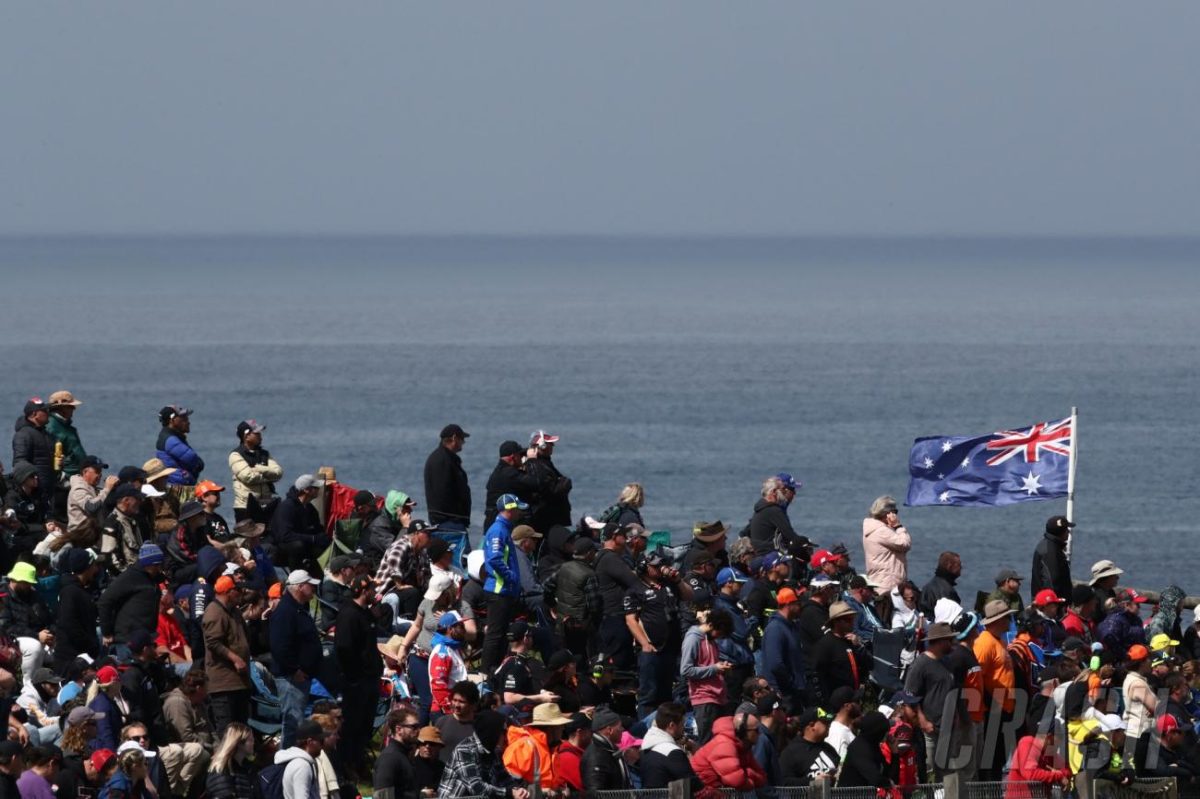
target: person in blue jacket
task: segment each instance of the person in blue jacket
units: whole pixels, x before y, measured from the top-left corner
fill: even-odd
[[[485,534],[484,544],[486,579],[484,583],[484,592],[488,600],[487,623],[482,649],[482,666],[484,673],[490,675],[499,665],[507,647],[506,638],[509,625],[520,608],[521,584],[515,544],[512,539],[512,531],[529,505],[513,494],[504,494],[496,499],[497,516]]]
[[[160,411],[159,418],[162,425],[156,444],[156,455],[163,463],[166,468],[174,468],[178,470],[167,476],[167,483],[177,485],[195,485],[198,481],[205,464],[198,454],[187,442],[187,435],[190,430],[190,416],[193,410],[172,405],[163,407]]]
[[[749,579],[736,569],[725,567],[716,574],[717,593],[714,599],[714,607],[726,611],[733,620],[733,632],[728,636],[717,641],[721,659],[733,664],[733,668],[726,672],[725,677],[728,697],[740,695],[743,682],[755,673],[755,660],[749,646],[750,625],[743,607],[738,600],[741,588]]]
[[[806,670],[803,643],[796,620],[800,614],[801,606],[798,598],[791,588],[786,587],[779,590],[776,597],[778,609],[768,620],[763,636],[762,650],[763,656],[763,675],[773,691],[786,702],[797,708],[804,704],[806,688],[805,674]]]

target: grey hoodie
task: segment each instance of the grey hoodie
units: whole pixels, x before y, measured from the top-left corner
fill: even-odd
[[[274,764],[287,764],[283,777],[283,791],[284,799],[320,799],[315,759],[303,749],[294,746],[275,753]]]

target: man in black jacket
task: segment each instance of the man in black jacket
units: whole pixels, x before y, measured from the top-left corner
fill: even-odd
[[[271,669],[276,678],[276,685],[280,700],[282,721],[281,748],[285,749],[293,745],[297,728],[303,718],[313,677],[320,675],[323,653],[316,625],[307,609],[315,594],[315,589],[319,582],[302,569],[289,574],[280,600],[269,620],[270,649],[272,657]]]
[[[468,478],[459,455],[469,434],[456,424],[450,424],[443,428],[440,434],[440,444],[427,458],[424,469],[425,498],[429,513],[429,520],[432,525],[440,525],[448,529],[452,527],[465,530],[470,524],[471,498]]]
[[[62,576],[55,634],[55,670],[63,675],[79,654],[87,654],[94,660],[99,658],[100,642],[96,632],[96,621],[100,615],[90,587],[99,570],[99,563],[93,559],[88,550],[74,547],[65,551],[60,558],[59,564]]]
[[[787,510],[801,484],[788,473],[780,473],[764,481],[760,499],[756,502],[749,526],[749,535],[755,555],[763,555],[776,549],[795,556],[807,558],[812,546],[811,541],[805,537],[796,533],[787,514]]]
[[[335,622],[335,651],[343,679],[342,689],[344,718],[338,748],[342,761],[362,773],[366,763],[366,755],[372,731],[383,665],[376,643],[375,616],[369,608],[374,602],[375,593],[371,577],[359,574],[348,582],[349,596],[343,600]]]
[[[675,702],[667,702],[657,708],[653,725],[643,739],[641,759],[639,765],[644,789],[666,789],[671,782],[682,779],[690,779],[693,792],[700,790],[702,785],[692,769],[688,755],[678,743],[684,736],[684,708]]]
[[[308,561],[315,561],[329,544],[329,539],[320,520],[320,516],[312,503],[324,485],[324,480],[304,473],[298,477],[284,499],[280,502],[272,519],[270,529],[271,535],[279,555],[276,563],[286,568],[297,569],[304,567]]]
[[[57,483],[57,478],[54,467],[54,457],[55,441],[46,428],[49,418],[49,407],[39,396],[26,401],[22,417],[17,419],[12,444],[12,468],[24,463],[34,466],[39,478],[39,491],[48,504],[52,501]]]
[[[547,530],[554,525],[570,526],[572,522],[569,495],[572,488],[572,481],[560,472],[552,460],[555,445],[559,438],[539,430],[532,434],[525,469],[537,480],[537,492],[530,504],[528,523],[539,531]]]
[[[125,721],[129,723],[138,722],[147,727],[155,747],[162,747],[169,743],[167,728],[163,713],[161,695],[165,691],[164,678],[157,654],[154,633],[146,629],[139,629],[130,634],[128,645],[132,657],[121,677],[121,694],[130,707]]]
[[[12,513],[4,517],[3,523],[12,533],[12,541],[0,563],[4,570],[9,568],[17,558],[31,553],[33,549],[46,535],[48,531],[60,529],[58,524],[50,518],[50,506],[41,489],[42,480],[35,466],[26,462],[18,465],[13,471],[13,478],[4,500],[4,506]]]
[[[161,549],[153,543],[146,543],[141,547],[137,564],[127,569],[110,582],[101,595],[98,605],[100,628],[104,644],[127,643],[135,630],[156,630],[160,595],[158,581],[160,577],[164,556]]]
[[[580,537],[574,541],[572,560],[561,567],[547,584],[547,594],[554,597],[554,606],[564,646],[575,655],[578,670],[585,670],[589,656],[597,649],[593,639],[600,623],[603,607],[598,581],[593,565],[598,547],[596,542],[589,538]]]
[[[629,790],[631,786],[627,765],[617,748],[623,731],[621,718],[609,708],[602,708],[595,711],[592,722],[593,738],[591,745],[585,750],[580,767],[582,781],[586,795],[593,796],[600,791]]]
[[[1033,556],[1030,584],[1031,596],[1036,596],[1042,589],[1053,589],[1057,596],[1069,598],[1073,587],[1066,552],[1067,542],[1075,523],[1068,521],[1065,516],[1054,516],[1047,521],[1043,539],[1038,543]]]
[[[499,449],[499,460],[488,480],[486,487],[485,515],[483,529],[487,530],[496,519],[496,499],[505,494],[513,494],[526,504],[531,504],[536,497],[539,484],[536,477],[521,468],[525,450],[515,441],[508,440],[502,443]],[[571,525],[568,519],[567,526]]]
[[[786,786],[808,786],[815,777],[825,776],[831,778],[837,773],[840,759],[835,749],[826,740],[833,715],[818,707],[811,707],[802,713],[799,720],[800,733],[783,750],[780,756],[781,783]]]
[[[940,554],[935,574],[923,588],[918,604],[918,608],[928,619],[932,620],[934,615],[934,608],[938,599],[949,598],[961,605],[961,601],[956,589],[956,583],[962,572],[962,565],[960,556],[954,552],[947,551]]]

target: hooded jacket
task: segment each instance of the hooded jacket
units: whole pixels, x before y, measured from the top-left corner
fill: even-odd
[[[781,697],[790,697],[806,689],[805,673],[806,669],[805,653],[799,630],[795,622],[787,620],[777,612],[770,617],[764,630],[761,650],[762,654],[762,673],[773,690]]]
[[[863,715],[859,722],[858,733],[847,749],[845,758],[840,771],[836,787],[867,787],[886,788],[892,785],[888,768],[879,747],[888,733],[888,723],[886,718],[876,710]]]
[[[165,467],[178,469],[167,477],[167,482],[172,485],[195,485],[198,481],[205,464],[198,454],[187,442],[186,435],[177,432],[164,425],[160,431],[156,444],[156,457],[163,461]]]
[[[505,494],[513,494],[523,501],[532,505],[532,501],[536,496],[538,489],[538,482],[535,476],[500,459],[486,483],[486,493],[484,523],[484,530],[489,529],[497,516],[496,502],[499,497]]]
[[[754,791],[766,784],[766,774],[754,757],[748,745],[735,734],[733,716],[724,716],[713,721],[712,738],[693,755],[692,764],[696,774],[706,788],[728,788],[738,791]]]
[[[537,492],[529,512],[529,524],[537,530],[548,530],[555,525],[571,526],[571,508],[569,496],[572,486],[572,481],[561,473],[548,455],[540,454],[537,458],[529,459],[526,464],[527,471],[537,482]]]
[[[402,530],[396,519],[396,509],[401,508],[408,499],[408,495],[399,491],[389,491],[384,508],[371,519],[359,539],[362,552],[372,565],[377,568],[387,550],[393,543]]]
[[[749,535],[755,555],[763,555],[776,549],[776,539],[778,535],[781,550],[790,554],[796,554],[808,544],[808,540],[795,532],[788,517],[786,507],[776,502],[772,502],[760,498],[755,504],[749,526]]]
[[[61,443],[63,448],[63,459],[61,463],[60,471],[63,475],[72,476],[78,474],[87,455],[83,447],[77,430],[71,421],[51,411],[45,430],[55,443]]]
[[[1127,612],[1119,606],[1103,618],[1097,629],[1097,637],[1111,658],[1121,659],[1134,644],[1147,644],[1147,632],[1138,616]]]
[[[1170,585],[1161,592],[1158,605],[1155,612],[1145,627],[1145,636],[1148,641],[1158,634],[1167,634],[1174,640],[1182,640],[1182,632],[1180,622],[1179,604],[1187,594],[1181,587]]]
[[[548,530],[537,559],[536,571],[539,582],[545,584],[555,575],[559,568],[572,559],[573,555],[572,549],[576,535],[574,531],[562,525],[555,525]]]
[[[126,642],[131,634],[136,630],[154,631],[157,627],[159,592],[157,580],[149,575],[141,565],[135,565],[122,572],[110,582],[101,595],[98,605],[100,628],[103,635],[112,636],[118,642]]]
[[[97,635],[95,621],[99,615],[97,605],[90,590],[81,585],[77,575],[65,574],[61,578],[54,651],[56,672],[63,674],[66,667],[82,652],[95,659],[99,657],[100,641]]]
[[[1045,588],[1053,589],[1058,596],[1070,600],[1073,585],[1071,580],[1070,569],[1065,550],[1066,538],[1046,532],[1038,544],[1033,555],[1030,583],[1029,586],[1032,597]]]
[[[922,590],[918,604],[919,609],[928,618],[932,620],[934,615],[934,608],[938,599],[948,598],[962,605],[961,600],[956,590],[956,584],[958,576],[946,572],[939,568]]]
[[[665,730],[653,725],[648,730],[641,745],[642,753],[639,763],[642,780],[642,789],[656,789],[667,788],[672,781],[683,779],[692,780],[693,793],[700,788],[701,784],[694,771],[686,753]]]
[[[553,759],[545,731],[532,726],[510,725],[507,731],[507,743],[502,756],[502,761],[507,771],[525,784],[537,783],[543,790],[556,790],[564,786],[564,780],[555,772]]]
[[[19,417],[14,426],[14,435],[12,441],[12,465],[14,473],[18,465],[25,463],[34,466],[39,477],[39,492],[48,497],[57,483],[53,465],[54,440],[45,427],[37,427],[24,417]]]
[[[881,586],[881,590],[891,590],[907,580],[907,556],[912,544],[911,536],[903,525],[893,529],[882,521],[868,516],[863,521],[862,541],[866,566],[866,577]]]
[[[284,799],[320,799],[316,761],[302,748],[294,746],[275,753],[274,764],[286,764],[282,782]]]
[[[726,700],[725,677],[717,670],[716,665],[720,659],[718,647],[699,626],[692,626],[686,633],[683,640],[680,664],[680,676],[686,680],[690,700],[693,706],[700,704],[716,704],[723,705]]]

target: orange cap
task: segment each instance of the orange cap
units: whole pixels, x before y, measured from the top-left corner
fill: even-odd
[[[220,492],[226,490],[221,486],[210,480],[203,480],[196,485],[194,494],[196,498],[201,498],[206,494],[212,492]]]
[[[787,604],[798,602],[799,598],[793,589],[789,587],[784,587],[777,592],[776,597],[777,606],[781,607]]]
[[[217,594],[222,594],[227,593],[235,589],[237,585],[233,578],[227,575],[219,578],[215,584],[215,590]]]
[[[270,598],[277,599],[281,597],[282,591],[282,582],[276,582],[269,587],[268,592],[268,597]]]
[[[1131,661],[1140,661],[1149,657],[1149,650],[1144,645],[1136,644],[1129,648],[1127,658]]]

